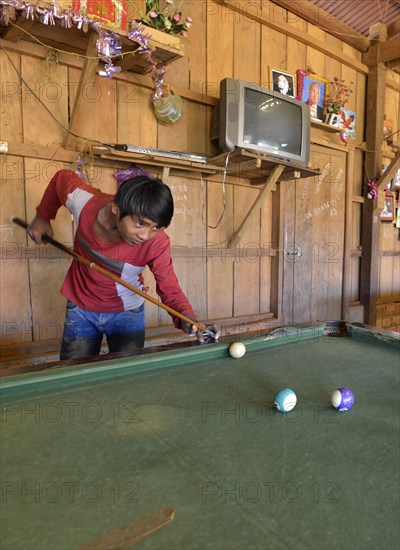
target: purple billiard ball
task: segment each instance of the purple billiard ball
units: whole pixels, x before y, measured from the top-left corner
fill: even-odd
[[[342,387],[337,389],[332,392],[331,400],[333,407],[339,411],[345,411],[350,410],[354,403],[354,396],[351,390],[347,388]]]

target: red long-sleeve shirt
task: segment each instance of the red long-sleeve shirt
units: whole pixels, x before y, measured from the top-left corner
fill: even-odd
[[[105,243],[98,237],[94,229],[94,223],[100,209],[113,200],[114,196],[103,192],[86,184],[71,170],[60,170],[51,180],[36,210],[39,217],[47,221],[55,218],[58,210],[63,204],[73,214],[77,229],[74,241],[74,250],[80,255],[111,270],[122,279],[143,291],[142,272],[147,264],[154,275],[156,282],[156,290],[163,303],[181,313],[191,317],[195,315],[188,300],[180,287],[173,268],[170,252],[170,239],[162,229],[153,238],[142,244],[130,245],[124,241]],[[61,294],[85,310],[101,313],[116,312],[137,308],[145,301],[141,296],[74,259],[68,271],[61,290]],[[173,317],[175,326],[180,328],[180,318]]]

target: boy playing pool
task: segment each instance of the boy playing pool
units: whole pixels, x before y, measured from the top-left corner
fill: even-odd
[[[115,196],[103,192],[87,184],[70,170],[60,170],[51,180],[37,208],[37,214],[28,227],[28,233],[37,244],[41,244],[43,235],[53,236],[50,220],[55,219],[58,210],[63,204],[73,214],[77,229],[74,241],[74,252],[116,273],[120,278],[143,291],[142,272],[147,265],[155,277],[157,294],[164,304],[195,321],[196,316],[188,300],[180,287],[173,268],[170,252],[170,240],[164,230],[171,222],[174,208],[171,190],[161,180],[142,175],[123,181]],[[86,357],[99,354],[103,337],[105,333],[110,352],[129,351],[144,347],[145,333],[144,298],[74,259],[68,271],[60,292],[67,300],[66,316],[60,354],[60,360]],[[177,317],[173,317],[174,326],[189,334],[196,334],[198,341],[204,342],[201,330]],[[219,326],[214,326],[210,328],[219,338]]]

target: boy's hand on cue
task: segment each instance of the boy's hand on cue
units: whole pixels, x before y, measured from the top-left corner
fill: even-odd
[[[187,322],[182,320],[181,323],[181,327],[184,332],[188,334],[196,334],[196,338],[200,343],[204,343],[206,340],[211,338],[215,340],[219,339],[221,333],[219,325],[213,325],[207,328],[206,332],[204,332],[199,329],[195,325],[191,325]],[[197,318],[192,320],[197,321]]]
[[[27,230],[28,234],[36,244],[41,244],[43,235],[47,235],[52,238],[54,233],[50,222],[43,220],[37,215],[36,215],[28,226]]]

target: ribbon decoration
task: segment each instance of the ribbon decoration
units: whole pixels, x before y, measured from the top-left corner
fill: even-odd
[[[370,180],[369,179],[367,184],[369,188],[369,191],[367,195],[368,198],[374,200],[378,197],[377,184],[380,179],[378,175],[376,178]]]
[[[111,78],[115,74],[122,71],[120,66],[113,66],[112,57],[116,57],[122,53],[122,46],[120,37],[115,33],[100,28],[98,31],[99,36],[97,42],[97,51],[99,56],[105,63],[104,69],[100,69],[97,73],[101,76]]]
[[[151,97],[153,104],[157,99],[161,99],[164,95],[165,91],[164,82],[164,76],[167,70],[166,66],[160,67],[159,68],[153,58],[153,49],[149,46],[148,41],[152,35],[145,33],[141,23],[134,23],[128,33],[129,39],[139,44],[138,54],[145,60],[146,66],[145,73],[150,75],[154,83],[154,91]]]

